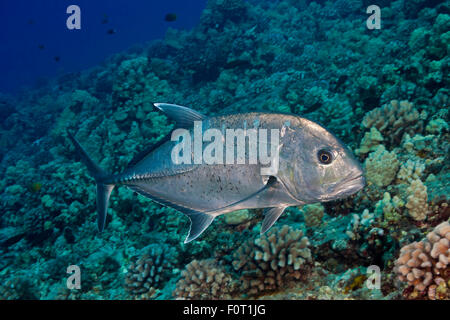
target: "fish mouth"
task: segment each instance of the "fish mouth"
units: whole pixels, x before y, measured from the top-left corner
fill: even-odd
[[[342,189],[342,194],[350,195],[362,189],[366,184],[365,177],[361,174],[358,175],[347,180],[343,183],[341,187]]]
[[[347,197],[357,192],[363,188],[366,184],[365,177],[361,174],[357,175],[349,178],[338,184],[338,188],[334,192],[330,192],[327,196],[321,198],[322,201],[331,201]]]

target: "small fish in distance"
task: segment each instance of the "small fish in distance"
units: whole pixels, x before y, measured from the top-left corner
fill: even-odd
[[[117,32],[116,29],[109,29],[107,32],[107,34],[112,35],[116,33]]]
[[[80,158],[97,184],[97,219],[99,231],[104,230],[109,199],[111,192],[116,185],[124,185],[138,193],[163,205],[171,207],[187,215],[191,219],[190,231],[184,243],[194,240],[211,224],[215,217],[237,210],[263,208],[265,216],[261,228],[261,233],[266,232],[277,220],[287,207],[334,200],[346,197],[357,192],[364,187],[365,183],[361,166],[347,147],[328,130],[314,122],[296,115],[256,112],[208,117],[186,107],[163,103],[154,103],[154,107],[176,122],[175,128],[182,128],[195,134],[195,129],[200,121],[202,130],[222,128],[239,130],[244,123],[244,129],[253,124],[254,129],[281,132],[278,143],[272,143],[278,147],[277,168],[276,173],[264,174],[262,164],[249,161],[249,152],[245,152],[245,164],[209,164],[202,162],[190,161],[191,152],[186,152],[189,161],[180,164],[173,161],[173,149],[180,141],[173,141],[170,134],[164,139],[137,155],[121,174],[109,174],[102,170],[89,156],[72,134],[68,134]],[[187,145],[196,145],[189,137]],[[205,151],[207,146],[199,145]]]
[[[173,22],[177,20],[177,15],[174,13],[169,13],[165,15],[165,19],[163,19],[167,22]]]

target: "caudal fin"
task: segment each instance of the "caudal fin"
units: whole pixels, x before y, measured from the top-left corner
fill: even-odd
[[[69,137],[75,147],[77,154],[80,156],[81,160],[86,166],[91,176],[95,179],[97,186],[97,215],[98,229],[101,233],[105,226],[107,212],[110,195],[114,187],[114,184],[106,183],[104,182],[109,175],[103,170],[95,163],[76,139],[69,131],[68,133]]]

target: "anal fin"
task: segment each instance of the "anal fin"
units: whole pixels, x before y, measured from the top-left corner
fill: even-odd
[[[272,207],[274,208],[269,208],[264,210],[264,214],[265,216],[263,221],[262,224],[260,233],[263,234],[271,228],[273,224],[277,221],[286,208],[287,207]]]
[[[183,243],[187,243],[195,239],[201,235],[208,227],[212,222],[214,220],[215,216],[202,212],[191,209],[177,204],[166,199],[161,198],[149,193],[141,187],[136,185],[127,185],[129,188],[138,193],[149,198],[158,203],[175,209],[176,210],[181,212],[186,215],[190,218],[191,223],[188,235]]]
[[[191,223],[189,233],[184,242],[185,243],[187,243],[195,239],[201,235],[208,227],[211,224],[215,217],[201,212],[190,212],[192,213],[187,213],[191,221]]]

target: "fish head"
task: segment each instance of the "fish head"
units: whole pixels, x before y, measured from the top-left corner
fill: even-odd
[[[293,197],[304,203],[325,202],[347,197],[362,189],[365,185],[362,167],[349,148],[342,143],[336,136],[323,127],[312,121],[301,118],[301,125],[289,135],[289,147],[285,148],[286,141],[280,153],[280,164],[279,177]]]

